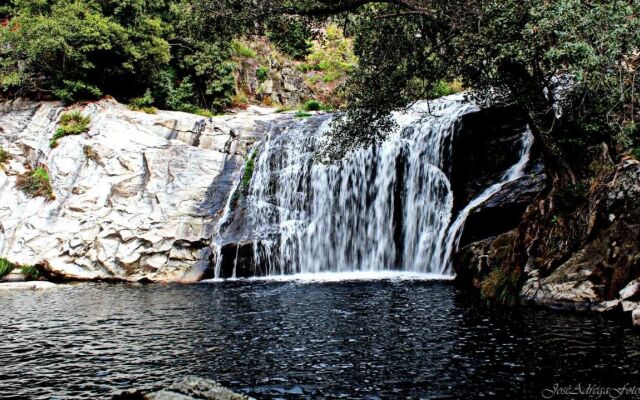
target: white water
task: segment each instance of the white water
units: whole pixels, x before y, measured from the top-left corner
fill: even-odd
[[[314,276],[357,276],[365,277],[401,275],[405,276],[452,277],[450,258],[457,246],[468,214],[496,193],[507,183],[522,176],[529,157],[532,141],[530,132],[524,133],[520,160],[505,173],[501,181],[487,189],[465,207],[452,222],[453,196],[445,165],[452,155],[451,143],[461,116],[479,109],[460,94],[428,103],[419,102],[406,112],[394,115],[400,128],[379,146],[358,150],[337,164],[325,165],[313,161],[329,129],[329,118],[321,123],[311,120],[290,124],[272,131],[262,144],[252,180],[250,193],[247,200],[251,227],[255,231],[254,246],[257,264],[265,267],[272,278],[279,275]]]
[[[325,283],[349,281],[375,281],[380,280],[403,281],[435,281],[450,280],[454,277],[449,275],[425,274],[397,271],[355,271],[351,272],[332,272],[310,273],[303,273],[287,275],[276,275],[246,278],[237,278],[223,279],[217,278],[200,281],[203,283],[210,283],[234,281],[265,281],[288,282],[311,283]]]

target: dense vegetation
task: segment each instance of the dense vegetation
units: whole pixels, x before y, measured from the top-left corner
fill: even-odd
[[[638,80],[636,76],[640,53],[640,4],[636,1],[601,1],[559,0],[548,2],[529,0],[444,1],[434,0],[410,1],[344,1],[335,6],[353,13],[350,31],[355,36],[355,48],[360,67],[351,76],[348,89],[350,104],[349,118],[337,130],[335,146],[340,153],[354,145],[366,144],[380,140],[392,125],[387,112],[441,90],[443,82],[459,82],[480,100],[498,103],[516,103],[526,111],[539,142],[543,144],[547,164],[558,179],[576,180],[576,167],[589,145],[602,142],[609,144],[614,155],[630,151],[638,146]]]
[[[234,57],[239,50],[234,39],[255,33],[254,24],[235,12],[240,4],[229,2],[217,8],[218,13],[209,13],[201,2],[178,0],[13,0],[0,7],[0,96],[9,97],[57,98],[70,102],[99,98],[104,95],[111,95],[122,101],[132,101],[133,108],[152,113],[154,107],[192,112],[221,111],[232,104],[236,90]],[[259,33],[266,35],[283,51],[303,60],[311,49],[309,28],[297,20],[273,14],[262,20]]]
[[[636,77],[640,56],[640,4],[635,0],[594,1],[560,0],[545,2],[534,0],[337,0],[229,0],[224,2],[175,0],[14,0],[0,9],[0,89],[5,97],[23,95],[61,98],[69,101],[99,97],[108,93],[131,103],[134,108],[153,113],[153,106],[195,112],[201,109],[219,111],[244,98],[236,93],[233,57],[251,55],[239,39],[264,34],[284,52],[303,62],[301,68],[324,70],[323,81],[350,74],[345,93],[349,106],[348,117],[336,126],[332,152],[337,156],[356,146],[380,141],[392,125],[388,111],[406,106],[416,99],[434,97],[468,88],[478,100],[517,104],[526,112],[554,179],[575,182],[582,172],[577,166],[588,146],[605,141],[614,155],[638,153],[638,96],[640,81]],[[326,31],[329,51],[321,52],[309,41],[328,20],[335,25]],[[355,56],[345,46],[343,30],[354,40]],[[268,78],[268,68],[262,65],[256,73],[261,81]]]

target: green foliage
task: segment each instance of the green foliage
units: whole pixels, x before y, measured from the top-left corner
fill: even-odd
[[[350,39],[345,38],[341,28],[334,24],[330,24],[326,30],[326,37],[322,40],[314,45],[312,52],[307,56],[306,61],[313,69],[324,72],[323,79],[325,83],[333,82],[346,76],[356,68],[358,60],[353,52],[353,47]]]
[[[236,14],[226,14],[225,18],[207,13],[187,0],[129,0],[125,1],[105,0],[51,0],[47,1],[16,1],[0,8],[0,12],[8,18],[7,26],[0,26],[0,96],[56,97],[69,102],[96,98],[108,93],[123,101],[135,102],[148,96],[145,90],[150,89],[149,95],[155,99],[155,106],[192,111],[199,108],[221,111],[230,105],[235,86],[231,44],[231,38],[249,27],[239,21],[229,22]],[[148,112],[154,111],[150,104],[140,105],[136,108]],[[226,10],[236,6],[228,4]]]
[[[426,94],[426,98],[434,99],[459,93],[464,90],[460,81],[446,82],[440,79],[437,83],[433,89]]]
[[[312,116],[312,114],[308,112],[304,111],[298,111],[295,115],[296,118],[307,118]]]
[[[258,155],[257,150],[254,150],[251,154],[245,165],[243,173],[242,182],[242,186],[243,192],[247,192],[250,186],[251,181],[253,174],[255,166],[255,161]]]
[[[9,153],[0,146],[0,164],[2,164],[10,160],[11,158],[11,154]]]
[[[561,213],[566,215],[572,213],[581,204],[583,204],[587,197],[588,193],[588,187],[583,183],[577,183],[575,184],[568,184],[560,188],[559,188],[556,199],[558,210]]]
[[[16,265],[10,262],[6,259],[4,258],[0,258],[0,279],[12,272],[16,267]]]
[[[246,44],[239,40],[234,40],[232,41],[233,53],[238,57],[251,58],[255,58],[257,55],[256,51],[255,51],[246,45]]]
[[[635,159],[640,161],[640,147],[632,149],[630,153]]]
[[[296,69],[301,72],[306,73],[314,70],[314,65],[313,65],[309,63],[303,62],[296,65]]]
[[[317,100],[312,99],[307,101],[300,107],[300,111],[302,112],[323,111],[330,111],[334,110],[332,105],[323,103]]]
[[[50,142],[50,147],[53,148],[57,147],[57,141],[64,136],[73,135],[77,135],[88,131],[91,120],[87,117],[83,116],[79,111],[72,111],[74,112],[63,114],[60,119],[60,126],[59,126]]]
[[[504,267],[499,267],[492,270],[487,277],[485,277],[481,284],[480,291],[481,297],[492,304],[511,306],[518,302],[522,279],[522,273],[519,267],[511,270]]]
[[[261,83],[267,80],[269,76],[269,68],[264,66],[261,66],[257,68],[256,72],[256,76],[259,82]]]
[[[301,108],[305,111],[319,111],[323,108],[322,103],[316,100],[308,100]]]
[[[166,105],[172,110],[193,113],[197,110],[197,106],[195,105],[194,86],[190,77],[186,77],[180,82],[175,84],[171,83],[167,89]]]
[[[267,36],[280,50],[297,60],[303,60],[311,51],[312,45],[311,40],[313,36],[308,26],[302,21],[298,19],[287,18],[286,16],[275,16],[269,22],[267,26]]]
[[[211,111],[206,109],[198,108],[194,113],[194,114],[208,118],[215,116],[215,114]]]
[[[142,111],[149,114],[153,114],[157,113],[157,109],[153,107],[154,99],[149,89],[147,89],[144,95],[141,97],[131,99],[129,105],[129,109],[136,111]]]
[[[16,186],[21,190],[32,197],[37,197],[41,196],[51,200],[55,198],[47,169],[43,167],[39,167],[17,177],[16,182]]]
[[[239,92],[233,97],[232,101],[232,105],[235,107],[242,108],[246,108],[246,107],[249,103],[249,99],[245,92]]]
[[[170,51],[168,42],[162,38],[161,26],[150,18],[136,21],[136,26],[124,24],[116,16],[108,15],[93,1],[70,1],[56,0],[34,7],[34,2],[26,1],[14,2],[10,11],[11,17],[6,28],[0,28],[0,91],[10,94],[15,93],[41,95],[52,93],[57,97],[69,102],[81,99],[91,99],[102,95],[106,89],[115,94],[137,87],[140,76],[169,61]]]
[[[38,267],[31,265],[21,266],[21,272],[27,280],[37,280],[41,277],[41,273]]]
[[[588,146],[604,142],[617,152],[626,151],[638,138],[638,129],[629,129],[640,117],[638,103],[640,90],[636,72],[640,66],[637,51],[640,46],[640,2],[618,1],[587,2],[578,0],[561,0],[551,1],[519,0],[460,2],[418,0],[411,2],[380,2],[362,7],[352,20],[350,31],[354,36],[354,50],[358,58],[358,69],[350,77],[346,89],[349,110],[346,118],[335,122],[334,142],[343,152],[353,146],[366,145],[382,140],[395,125],[388,114],[418,99],[442,94],[439,83],[458,80],[481,102],[517,104],[531,116],[536,139],[546,150],[551,160],[567,160],[548,164],[567,169],[568,163],[579,164]]]

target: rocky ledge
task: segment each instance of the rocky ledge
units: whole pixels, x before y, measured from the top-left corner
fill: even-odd
[[[520,294],[523,301],[555,308],[567,308],[581,310],[630,313],[634,324],[640,326],[640,162],[628,158],[617,165],[605,160],[599,164],[603,171],[579,197],[574,193],[575,203],[570,210],[563,210],[553,204],[563,200],[563,188],[539,197],[528,209],[519,228],[474,242],[461,249],[454,262],[458,275],[458,281],[465,285],[480,289],[488,275],[500,268],[506,271],[516,271],[523,283]],[[567,186],[572,191],[580,190],[573,186]]]
[[[97,102],[80,104],[66,109],[61,103],[16,101],[0,103],[0,145],[9,155],[9,160],[0,166],[0,256],[20,265],[39,265],[48,275],[74,279],[113,279],[192,282],[201,279],[210,266],[211,243],[226,200],[239,180],[244,160],[251,146],[268,127],[270,121],[282,117],[269,108],[253,107],[236,114],[210,118],[178,112],[159,111],[155,114],[133,111],[111,99],[107,98]],[[52,198],[32,197],[16,187],[16,181],[27,172],[40,166],[49,172],[53,194]],[[59,125],[61,114],[77,110],[91,119],[89,132],[60,139],[56,148],[50,148],[50,141]]]

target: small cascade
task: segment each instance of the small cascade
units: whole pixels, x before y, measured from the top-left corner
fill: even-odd
[[[504,174],[501,180],[484,191],[467,205],[457,216],[453,216],[453,195],[449,177],[453,138],[459,128],[461,116],[480,110],[462,94],[428,102],[419,102],[406,111],[393,115],[399,127],[384,143],[355,151],[339,162],[330,165],[317,162],[318,152],[327,138],[332,116],[321,116],[277,124],[259,146],[254,172],[246,202],[247,222],[252,234],[242,239],[253,242],[255,262],[266,275],[401,271],[410,273],[452,276],[450,258],[457,246],[467,217],[471,211],[495,194],[507,183],[522,176],[529,159],[532,143],[531,132],[523,132],[520,160]]]

